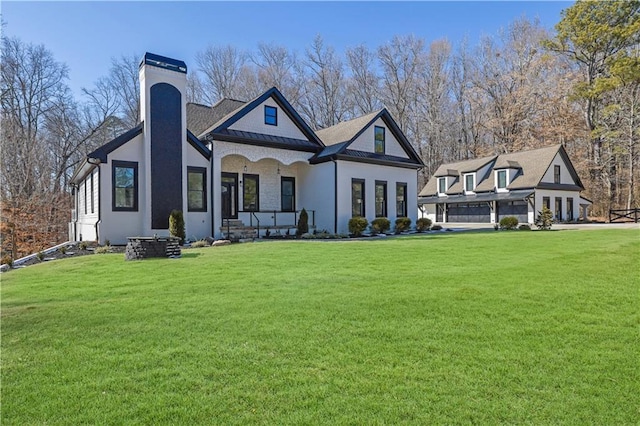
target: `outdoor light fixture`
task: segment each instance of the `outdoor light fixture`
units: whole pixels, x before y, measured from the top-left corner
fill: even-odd
[[[277,175],[280,175],[280,169],[278,164],[277,169]]]
[[[246,172],[247,172],[247,169],[246,162],[243,168],[243,171]]]

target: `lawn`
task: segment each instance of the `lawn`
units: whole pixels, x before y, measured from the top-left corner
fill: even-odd
[[[2,275],[2,424],[461,424],[637,424],[639,418],[640,372],[639,354],[640,230],[602,230],[592,231],[446,233],[384,240],[323,242],[267,242],[185,250],[182,258],[125,262],[122,255],[96,255],[46,263]]]

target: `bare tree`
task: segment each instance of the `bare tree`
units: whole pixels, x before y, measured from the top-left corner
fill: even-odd
[[[134,54],[128,56],[122,55],[120,58],[111,58],[111,65],[107,84],[111,85],[110,89],[115,93],[119,106],[120,117],[124,125],[129,128],[133,127],[141,121],[140,110],[139,65],[142,55]]]
[[[348,94],[352,100],[353,109],[352,114],[355,116],[367,114],[377,110],[381,109],[382,105],[380,98],[380,79],[375,70],[376,54],[363,45],[347,49],[346,54],[348,67],[351,73],[351,77],[348,81]]]
[[[204,91],[203,97],[207,104],[212,104],[224,98],[233,98],[235,99],[243,97],[241,81],[244,67],[247,62],[247,55],[238,49],[230,45],[224,46],[216,46],[210,45],[203,51],[197,53],[196,58],[196,62],[198,66],[198,70],[203,73],[202,84]]]

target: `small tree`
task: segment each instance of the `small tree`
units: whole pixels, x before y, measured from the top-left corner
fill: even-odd
[[[180,245],[184,244],[185,236],[185,224],[184,219],[183,212],[179,210],[173,210],[170,215],[169,220],[169,232],[172,237],[176,237],[180,239]]]
[[[384,233],[390,229],[390,222],[388,218],[384,217],[379,217],[375,219],[371,222],[371,227],[375,234]]]
[[[419,232],[427,231],[431,228],[432,222],[429,218],[418,218],[416,222],[416,230]]]
[[[366,218],[358,216],[352,217],[349,221],[348,225],[349,231],[353,236],[357,237],[361,235],[368,226],[368,222]]]
[[[536,219],[535,224],[539,229],[544,230],[550,230],[553,222],[553,215],[552,211],[545,206],[543,206],[542,211],[537,213],[539,214]]]
[[[409,229],[411,225],[411,219],[407,217],[400,217],[396,219],[395,224],[395,232],[398,234],[405,231],[409,230]]]
[[[297,225],[296,235],[299,237],[304,234],[308,233],[309,228],[308,225],[308,214],[304,208],[303,208],[300,214]]]

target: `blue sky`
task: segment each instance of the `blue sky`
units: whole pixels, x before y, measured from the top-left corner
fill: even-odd
[[[456,46],[465,36],[474,46],[482,35],[493,35],[519,17],[538,18],[543,26],[551,29],[560,20],[560,12],[573,3],[562,1],[507,1],[485,2],[480,1],[342,2],[97,2],[26,2],[2,1],[2,17],[5,35],[18,37],[26,42],[43,44],[53,52],[55,59],[69,66],[71,87],[77,97],[81,87],[90,87],[99,77],[107,74],[111,58],[126,54],[150,52],[183,60],[195,70],[195,54],[211,44],[234,45],[241,49],[252,50],[261,42],[283,45],[301,54],[317,34],[322,35],[326,43],[342,53],[345,48],[361,44],[374,48],[388,41],[395,35],[416,35],[430,42],[445,37]]]

